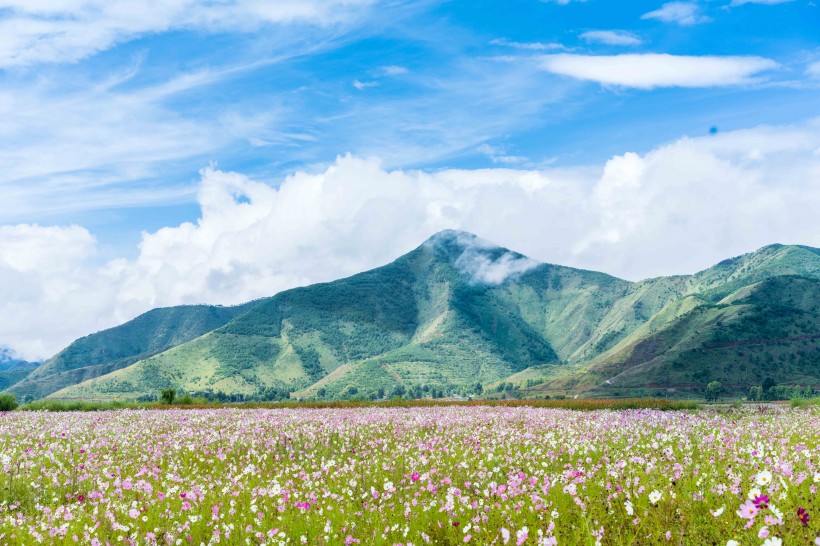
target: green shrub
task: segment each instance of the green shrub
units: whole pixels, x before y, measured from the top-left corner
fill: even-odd
[[[176,393],[175,389],[168,388],[162,390],[161,393],[160,398],[164,403],[169,404],[173,404],[176,397]]]
[[[0,412],[12,411],[17,408],[18,404],[16,398],[13,394],[0,394]]]

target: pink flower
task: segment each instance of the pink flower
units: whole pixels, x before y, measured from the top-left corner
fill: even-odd
[[[750,500],[747,500],[740,508],[736,513],[742,518],[751,520],[758,514],[759,510],[757,506]]]
[[[762,539],[766,539],[769,535],[768,527],[764,526],[759,530],[758,537],[758,538]]]
[[[509,530],[505,528],[501,528],[501,532],[503,543],[506,544],[508,543],[510,538],[510,534]]]
[[[413,472],[411,475],[411,481],[414,482],[418,481],[420,478],[420,474],[417,472]]]
[[[132,519],[136,519],[139,515],[140,513],[137,509],[133,508],[129,510],[128,514]]]
[[[191,506],[189,502],[188,501],[184,501],[182,505],[182,510],[185,511],[190,510]]]

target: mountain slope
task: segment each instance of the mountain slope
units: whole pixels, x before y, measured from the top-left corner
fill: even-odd
[[[820,382],[820,370],[814,369],[819,328],[814,305],[819,301],[820,251],[807,247],[774,245],[720,263],[700,273],[630,282],[601,273],[537,262],[463,232],[445,231],[390,264],[342,280],[289,290],[260,301],[216,326],[171,347],[146,354],[134,352],[107,370],[100,365],[93,376],[80,377],[80,368],[57,373],[73,373],[52,398],[129,398],[155,395],[161,388],[254,395],[272,390],[297,396],[381,396],[413,389],[471,392],[476,383],[485,385],[539,378],[545,382],[531,393],[595,396],[630,394],[681,394],[698,390],[716,378],[743,390],[761,374],[782,381]]]
[[[745,393],[753,385],[760,385],[766,377],[783,384],[820,385],[820,283],[817,279],[795,276],[774,277],[742,287],[722,300],[713,303],[691,296],[670,304],[663,312],[669,317],[650,322],[592,361],[583,372],[559,379],[539,388],[545,392],[571,392],[597,396],[629,395],[698,394],[709,381],[719,381],[730,391]]]
[[[518,254],[483,243],[473,236],[453,232],[442,234],[389,265],[342,280],[290,290],[258,303],[253,309],[206,336],[103,377],[54,393],[59,397],[113,397],[151,394],[163,386],[175,386],[188,390],[207,390],[250,394],[270,387],[297,390],[307,388],[346,364],[339,377],[361,372],[360,366],[383,368],[388,386],[404,383],[398,370],[421,355],[434,360],[433,369],[454,354],[471,370],[470,381],[491,381],[530,366],[559,362],[551,345],[514,310],[504,305],[495,294],[495,280],[504,281],[537,264]],[[467,378],[461,371],[429,377],[434,381],[464,383]],[[380,386],[375,383],[359,386],[376,390]]]
[[[222,325],[252,307],[252,303],[234,307],[209,306],[201,305],[154,309],[120,326],[89,335],[77,340],[55,356],[47,360],[28,376],[7,389],[18,396],[44,397],[62,388],[129,366],[138,361],[196,338]]]

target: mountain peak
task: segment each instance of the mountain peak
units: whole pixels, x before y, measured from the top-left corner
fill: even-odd
[[[449,229],[438,232],[431,237],[421,246],[432,250],[438,259],[448,262],[465,275],[472,284],[493,285],[501,284],[508,279],[522,274],[541,264],[521,254],[499,246],[470,232]]]

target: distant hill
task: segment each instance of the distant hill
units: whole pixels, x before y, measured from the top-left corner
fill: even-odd
[[[39,363],[33,362],[29,362],[16,358],[9,349],[0,346],[0,390],[7,388],[22,380],[38,367]]]
[[[613,396],[643,394],[683,396],[702,391],[705,384],[716,379],[741,392],[769,377],[778,383],[820,384],[820,250],[809,247],[774,245],[720,263],[700,273],[631,282],[600,273],[538,262],[464,232],[444,231],[388,265],[341,280],[291,290],[236,308],[198,306],[156,310],[120,327],[80,339],[12,388],[12,392],[59,398],[131,398],[154,395],[167,386],[190,392],[241,394],[251,397],[270,392],[298,397],[380,397],[412,391],[416,396],[455,392],[467,394],[508,382],[521,384],[530,395]]]
[[[15,384],[8,390],[18,396],[44,397],[60,389],[112,372],[196,338],[224,324],[252,307],[252,303],[240,306],[228,307],[199,305],[154,309],[120,326],[78,339],[58,354],[47,360],[28,376]]]

